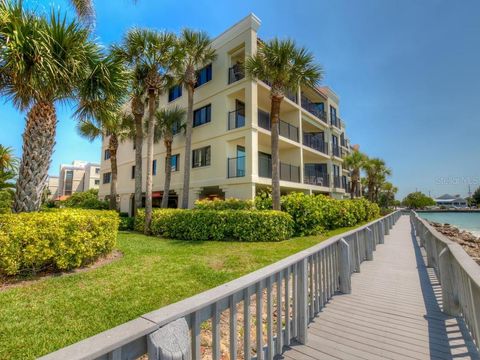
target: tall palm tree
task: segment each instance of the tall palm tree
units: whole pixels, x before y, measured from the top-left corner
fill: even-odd
[[[358,191],[360,184],[360,179],[361,169],[363,168],[367,158],[365,155],[358,150],[354,149],[344,160],[344,164],[351,172],[351,180],[350,195],[352,199],[353,199]]]
[[[272,201],[274,210],[280,210],[280,194],[279,121],[281,104],[287,92],[297,92],[300,86],[311,87],[316,87],[323,77],[323,71],[320,65],[314,63],[314,56],[304,48],[297,47],[294,41],[290,40],[284,40],[274,39],[268,42],[259,44],[256,54],[248,58],[245,66],[247,74],[258,79],[264,80],[271,84],[270,96],[271,98],[271,110],[270,114],[271,122],[272,181]]]
[[[27,110],[26,126],[23,136],[22,157],[19,169],[19,176],[16,186],[14,212],[34,211],[39,209],[54,146],[57,121],[56,104],[60,100],[77,99],[79,86],[88,78],[93,63],[103,57],[99,47],[89,39],[89,30],[74,20],[69,22],[58,14],[52,13],[49,19],[38,17],[27,11],[20,11],[20,15],[15,15],[0,27],[0,37],[5,40],[0,49],[1,64],[0,73],[2,93],[11,99],[14,105],[21,110]]]
[[[372,158],[368,159],[364,165],[364,167],[366,174],[366,179],[368,191],[368,197],[370,201],[374,202],[378,202],[379,192],[383,184],[386,180],[387,176],[391,175],[391,170],[386,166],[385,161],[379,158]]]
[[[172,84],[172,61],[173,47],[175,43],[175,36],[167,32],[161,32],[145,29],[133,29],[130,33],[132,40],[132,46],[131,50],[137,59],[137,68],[142,70],[141,73],[146,75],[144,78],[144,92],[146,96],[148,106],[147,119],[147,130],[146,134],[147,142],[147,160],[146,183],[145,222],[145,233],[149,234],[152,215],[153,166],[154,131],[155,123],[155,114],[157,109],[159,96]]]
[[[186,111],[182,108],[178,107],[158,110],[156,114],[155,137],[155,143],[163,139],[166,150],[166,158],[165,177],[164,188],[161,206],[163,208],[168,208],[168,203],[172,169],[171,165],[173,136],[174,136],[174,130],[179,131],[185,128],[185,115]]]
[[[193,102],[195,87],[197,83],[197,70],[209,64],[215,60],[216,56],[215,50],[211,47],[211,40],[208,35],[204,32],[195,31],[190,29],[183,29],[176,45],[175,54],[175,73],[177,82],[182,85],[187,89],[187,111],[185,147],[184,174],[183,181],[182,201],[181,208],[188,208],[189,200],[190,177],[191,165],[191,147],[193,127]]]
[[[380,189],[383,194],[385,198],[385,207],[389,208],[391,203],[392,205],[395,199],[395,195],[398,191],[398,188],[393,185],[392,183],[387,181],[382,184],[381,189]]]
[[[117,180],[118,174],[117,155],[119,143],[127,139],[131,139],[134,135],[133,120],[131,116],[127,116],[121,112],[104,119],[86,119],[79,122],[77,128],[80,135],[92,141],[107,135],[109,138],[108,148],[110,153],[111,175],[110,189],[109,208],[112,210],[118,210],[117,191]]]

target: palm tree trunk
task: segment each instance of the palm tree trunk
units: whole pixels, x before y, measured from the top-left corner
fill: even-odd
[[[143,126],[144,106],[143,102],[141,98],[134,98],[132,101],[132,111],[134,116],[135,128],[135,175],[135,193],[134,197],[135,199],[134,204],[135,206],[134,211],[134,215],[136,215],[138,209],[142,207],[142,159],[143,137]]]
[[[183,182],[182,201],[182,205],[181,207],[185,209],[188,208],[189,202],[190,175],[191,165],[191,147],[193,127],[193,105],[194,89],[194,85],[188,83],[187,88],[188,97],[187,116],[186,125],[185,152],[184,171]]]
[[[57,120],[55,108],[52,102],[37,102],[30,110],[27,115],[25,131],[23,135],[22,157],[19,169],[19,176],[16,185],[16,190],[13,208],[14,212],[28,212],[40,210],[43,191],[45,187],[54,146]]]
[[[282,97],[272,96],[271,101],[271,144],[272,172],[272,198],[273,210],[281,210],[280,197],[280,170],[279,147],[279,122],[280,108]]]
[[[164,140],[164,142],[166,149],[166,158],[165,179],[164,188],[161,206],[163,208],[168,208],[169,193],[170,189],[171,177],[172,167],[171,169],[172,147],[172,142],[170,138],[169,137]]]
[[[112,133],[110,136],[109,143],[110,158],[111,166],[111,177],[112,175],[110,186],[110,195],[109,206],[110,210],[118,210],[117,195],[117,185],[118,171],[117,160],[118,140],[116,134]]]
[[[152,173],[153,167],[153,158],[154,136],[154,129],[155,121],[154,116],[155,114],[156,96],[154,91],[150,90],[148,97],[148,112],[147,135],[147,160],[146,183],[146,192],[145,215],[145,234],[150,234],[150,228],[152,217],[152,201],[153,179]]]

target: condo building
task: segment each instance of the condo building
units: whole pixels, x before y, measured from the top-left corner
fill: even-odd
[[[100,164],[90,163],[86,161],[75,160],[70,164],[60,164],[59,176],[49,176],[48,182],[49,198],[55,200],[64,200],[76,192],[83,192],[92,189],[98,189],[100,185]]]
[[[253,199],[258,191],[271,185],[270,87],[268,83],[245,76],[244,65],[245,59],[255,53],[260,40],[257,34],[261,22],[255,15],[251,14],[215,38],[211,43],[217,53],[217,60],[198,71],[198,82],[195,90],[189,204],[191,208],[197,199],[210,198],[228,198]],[[281,104],[280,123],[280,182],[282,194],[293,191],[317,194],[324,194],[337,198],[345,198],[349,183],[349,172],[343,166],[343,158],[352,150],[345,132],[345,123],[340,119],[339,98],[329,87],[314,88],[299,88],[297,92],[289,94]],[[120,144],[118,152],[118,182],[117,189],[121,211],[133,213],[135,152],[132,140]],[[169,195],[169,206],[175,207],[181,201],[185,135],[180,132],[174,136],[173,146],[171,190]],[[163,193],[166,152],[162,141],[154,147],[153,174],[153,205],[159,207]],[[108,150],[108,136],[104,136],[102,147],[100,198],[108,197],[110,190],[111,171]],[[176,85],[160,98],[159,107],[175,106],[187,107],[186,90]],[[143,148],[143,190],[145,192],[146,144]]]

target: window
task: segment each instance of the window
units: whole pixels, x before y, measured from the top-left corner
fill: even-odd
[[[95,168],[95,173],[98,174],[100,173],[100,168]]]
[[[110,183],[111,179],[111,172],[107,172],[109,173],[104,173],[103,176],[103,184],[107,184]]]
[[[203,124],[208,123],[211,121],[211,104],[205,106],[194,111],[193,127],[195,127]]]
[[[330,106],[330,118],[331,124],[336,126],[337,124],[337,119],[336,108],[332,106]]]
[[[110,150],[108,149],[107,148],[104,152],[104,160],[106,160],[110,159]]]
[[[97,178],[94,182],[95,185],[99,185],[100,184],[100,180],[98,179]]]
[[[72,194],[73,182],[73,170],[67,170],[65,176],[65,180],[64,195],[70,195]]]
[[[182,86],[180,85],[175,85],[169,89],[168,101],[170,102],[182,96]]]
[[[156,175],[157,171],[157,160],[153,160],[152,163],[152,174],[155,175]]]
[[[131,179],[134,179],[135,177],[135,166],[134,164],[131,168]]]
[[[180,132],[182,128],[179,121],[175,121],[174,123],[173,121],[172,128],[172,135],[176,135],[176,134],[180,133]]]
[[[212,64],[210,64],[197,71],[197,82],[195,86],[196,87],[198,87],[212,80]]]
[[[194,168],[208,166],[210,165],[211,157],[211,148],[212,147],[209,146],[193,150],[192,153],[192,167]]]
[[[180,163],[179,164],[180,155],[178,154],[176,154],[171,156],[171,170],[174,171],[179,171]]]

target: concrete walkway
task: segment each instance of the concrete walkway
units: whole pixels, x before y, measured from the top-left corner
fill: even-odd
[[[294,360],[329,359],[370,359],[374,360],[393,359],[480,359],[479,354],[462,320],[458,318],[447,316],[441,312],[441,288],[432,269],[426,268],[423,253],[414,237],[408,216],[402,216],[385,239],[385,244],[377,246],[373,261],[362,263],[361,272],[352,276],[352,293],[348,295],[336,295],[309,326],[308,341],[307,345],[295,345],[285,352],[284,358]]]

